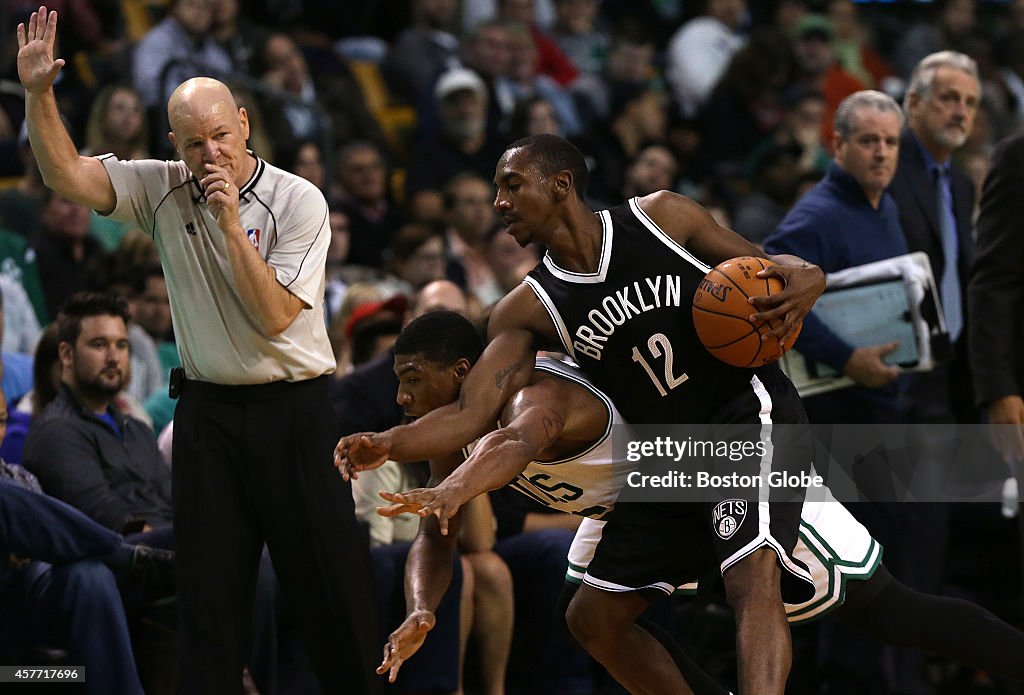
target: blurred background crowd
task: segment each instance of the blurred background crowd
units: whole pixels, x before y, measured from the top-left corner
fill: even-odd
[[[329,199],[334,236],[329,269],[328,309],[342,372],[352,365],[347,289],[409,294],[433,279],[448,277],[468,291],[478,311],[489,307],[515,283],[536,256],[500,234],[490,205],[494,164],[507,143],[525,135],[552,132],[569,137],[585,154],[592,171],[588,195],[596,208],[661,189],[683,192],[710,208],[718,220],[758,244],[773,230],[799,195],[824,175],[830,159],[833,115],[841,99],[860,89],[879,89],[900,99],[915,63],[932,52],[952,48],[977,60],[984,98],[973,131],[955,158],[981,187],[992,145],[1024,120],[1024,1],[854,2],[850,0],[629,0],[406,0],[402,2],[244,2],[240,0],[57,0],[53,6],[64,18],[57,52],[69,62],[57,85],[58,100],[72,136],[83,152],[131,157],[173,157],[164,105],[173,88],[190,75],[212,75],[229,83],[253,122],[250,146],[261,158],[315,182]],[[3,276],[16,281],[29,297],[35,322],[45,326],[65,298],[78,289],[122,285],[136,300],[145,332],[159,344],[172,338],[157,271],[147,280],[126,277],[155,259],[147,241],[123,226],[44,193],[22,125],[23,102],[14,64],[13,28],[30,14],[34,3],[10,0],[1,7],[5,26],[0,101],[0,248]],[[133,393],[143,401],[159,387],[136,375]],[[25,352],[34,342],[31,335],[12,346],[13,335],[4,344]]]
[[[64,17],[57,50],[68,62],[56,87],[62,115],[82,152],[130,157],[172,157],[164,104],[173,88],[190,75],[212,75],[229,83],[253,122],[250,146],[262,159],[309,179],[323,190],[331,206],[334,238],[329,264],[328,309],[342,372],[352,364],[347,289],[407,294],[433,279],[447,277],[466,289],[478,311],[494,304],[536,258],[536,250],[521,251],[498,231],[490,205],[494,164],[507,143],[525,135],[554,131],[578,144],[592,169],[588,195],[596,208],[664,188],[687,194],[709,208],[720,222],[758,244],[774,229],[795,200],[825,173],[831,154],[832,120],[839,101],[859,89],[880,89],[900,100],[912,69],[921,58],[942,48],[962,51],[978,61],[984,99],[968,142],[955,153],[957,161],[981,186],[993,144],[1024,120],[1024,1],[853,2],[849,0],[470,0],[353,1],[340,3],[221,0],[56,0],[53,7]],[[2,5],[4,36],[0,84],[0,249],[3,274],[27,293],[35,323],[45,326],[65,298],[80,288],[122,285],[136,300],[145,331],[159,344],[172,338],[157,270],[148,281],[125,277],[154,259],[149,243],[132,230],[44,193],[22,125],[23,102],[14,64],[13,28],[30,14],[34,3],[10,0]],[[136,375],[133,393],[143,401],[159,386]],[[4,345],[25,352],[35,343],[31,334],[18,346],[10,335]]]

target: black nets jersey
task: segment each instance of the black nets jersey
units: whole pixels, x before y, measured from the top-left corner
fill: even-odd
[[[779,375],[777,364],[753,370],[729,366],[712,356],[699,341],[692,319],[692,299],[699,283],[711,268],[666,234],[640,207],[635,197],[623,205],[597,213],[602,223],[603,243],[596,273],[575,273],[559,268],[548,253],[525,280],[549,313],[565,349],[598,388],[608,394],[628,423],[641,424],[709,422],[717,407],[744,391],[751,391],[753,378]]]

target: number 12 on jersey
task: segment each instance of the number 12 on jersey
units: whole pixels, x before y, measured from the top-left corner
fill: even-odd
[[[662,397],[667,396],[669,390],[674,389],[688,379],[688,374],[682,373],[676,377],[673,373],[673,350],[670,341],[664,334],[654,333],[647,342],[647,346],[654,359],[664,357],[664,383],[659,378],[650,364],[640,352],[639,348],[635,346],[632,351],[632,360],[640,364],[652,381]]]

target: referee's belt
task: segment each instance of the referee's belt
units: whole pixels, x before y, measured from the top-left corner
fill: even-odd
[[[268,400],[303,392],[314,392],[326,389],[329,375],[324,375],[301,381],[288,381],[282,380],[258,384],[229,385],[190,379],[186,377],[183,367],[175,367],[171,371],[168,393],[171,399],[176,399],[187,392],[191,396],[216,400],[239,402],[250,402],[256,400]]]

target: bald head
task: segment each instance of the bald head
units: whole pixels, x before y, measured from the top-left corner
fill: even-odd
[[[446,280],[440,280],[431,282],[424,286],[416,296],[410,314],[410,320],[432,311],[443,310],[449,310],[467,316],[469,307],[467,297],[461,288],[453,282]]]
[[[233,96],[225,84],[215,79],[206,77],[197,77],[185,81],[176,88],[168,100],[168,121],[174,131],[182,119],[194,118],[198,115],[215,110],[224,110],[238,113],[238,108]]]

